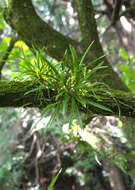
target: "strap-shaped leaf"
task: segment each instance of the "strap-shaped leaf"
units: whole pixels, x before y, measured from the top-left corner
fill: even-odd
[[[84,53],[80,61],[80,65],[79,63],[80,67],[83,63],[88,53],[92,46],[94,42],[94,40],[88,47]]]
[[[59,73],[56,68],[51,62],[46,59],[46,62],[49,66],[54,72],[58,77],[60,77]]]
[[[71,53],[74,66],[77,67],[79,66],[78,62],[78,58],[75,48],[71,45],[69,45]]]
[[[46,88],[45,87],[44,85],[40,85],[40,86],[31,90],[26,92],[24,95],[27,95],[33,92],[38,91]]]
[[[71,126],[74,118],[75,108],[75,100],[72,96],[72,101],[71,105],[70,114],[69,127]]]
[[[112,112],[112,110],[111,109],[104,106],[95,102],[88,100],[87,99],[87,103],[93,106],[101,109],[107,111]]]
[[[65,95],[65,96],[62,103],[62,113],[64,117],[66,113],[68,108],[68,105],[70,97],[67,95]]]
[[[52,114],[50,119],[46,126],[45,127],[45,131],[47,131],[47,129],[51,127],[56,119],[58,115],[58,110],[56,108],[53,114]]]
[[[45,107],[42,111],[42,115],[43,114],[48,110],[51,110],[53,108],[58,104],[56,103],[52,104],[50,104]]]
[[[62,167],[57,174],[51,182],[51,183],[48,188],[48,190],[52,190],[52,189],[54,186],[59,176],[62,171]]]
[[[100,63],[95,67],[91,70],[90,71],[87,75],[86,74],[85,80],[87,80],[97,71],[101,69],[107,68],[107,66],[100,66],[104,63],[102,62]]]
[[[80,112],[78,108],[78,106],[75,101],[75,110],[76,116],[80,126],[80,128],[83,128],[83,125],[81,116]]]
[[[76,96],[76,100],[80,103],[81,103],[81,104],[85,109],[86,107],[86,103],[87,103],[85,98],[84,98],[80,96]]]
[[[56,101],[66,92],[63,90],[60,92],[59,92],[55,98]]]
[[[95,59],[89,63],[87,64],[86,68],[90,67],[92,64],[97,63],[97,61],[98,61],[105,57],[107,55],[102,55],[104,56],[101,56],[96,59]]]

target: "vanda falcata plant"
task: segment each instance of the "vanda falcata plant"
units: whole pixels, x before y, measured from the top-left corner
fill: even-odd
[[[77,121],[82,129],[83,125],[81,114],[79,107],[81,105],[85,110],[88,104],[96,107],[103,110],[112,111],[108,108],[91,100],[91,97],[101,101],[100,96],[96,94],[98,91],[105,93],[109,91],[109,87],[104,84],[104,83],[96,81],[96,72],[101,69],[103,69],[107,66],[103,66],[103,61],[99,61],[105,56],[100,57],[97,59],[85,65],[85,59],[90,49],[93,44],[93,41],[86,50],[80,60],[74,47],[70,45],[68,50],[65,51],[64,59],[59,62],[53,61],[55,60],[50,60],[45,57],[45,51],[43,48],[40,52],[34,48],[33,49],[35,56],[32,60],[23,52],[23,61],[20,67],[21,72],[26,79],[32,80],[38,82],[39,87],[25,93],[27,94],[34,92],[38,93],[40,99],[41,104],[45,100],[43,92],[44,89],[51,89],[57,92],[55,99],[56,102],[45,107],[42,111],[43,115],[53,110],[53,113],[46,127],[51,125],[55,120],[60,121],[59,116],[63,115],[63,117],[67,116],[67,113],[70,113],[69,126],[73,125],[72,124],[73,120]],[[92,65],[93,69],[89,69]],[[95,63],[95,68],[94,66]]]

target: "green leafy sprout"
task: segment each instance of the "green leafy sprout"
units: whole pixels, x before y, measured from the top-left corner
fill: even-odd
[[[53,113],[46,127],[52,125],[55,120],[60,121],[59,119],[60,113],[63,117],[67,116],[67,113],[70,113],[69,126],[71,126],[74,119],[75,119],[82,129],[83,125],[81,113],[79,107],[82,106],[87,111],[87,105],[91,105],[99,109],[107,111],[112,112],[109,108],[89,99],[94,98],[99,101],[101,101],[99,95],[97,95],[97,92],[101,92],[106,93],[109,87],[102,82],[97,82],[96,79],[97,76],[96,73],[99,70],[106,68],[101,60],[105,56],[102,56],[93,61],[86,63],[85,62],[86,57],[90,50],[93,44],[93,41],[89,46],[84,53],[80,59],[77,54],[75,49],[71,44],[65,52],[63,60],[59,62],[53,61],[55,60],[50,60],[45,57],[45,49],[40,50],[40,51],[33,48],[33,51],[35,55],[35,58],[31,58],[23,52],[23,59],[20,68],[22,74],[26,80],[32,80],[38,82],[39,87],[33,89],[25,93],[26,94],[34,92],[37,92],[42,104],[45,99],[43,91],[47,89],[49,93],[50,89],[57,92],[55,99],[55,103],[50,104],[42,110],[43,115],[53,111]],[[94,67],[91,69],[89,68]]]

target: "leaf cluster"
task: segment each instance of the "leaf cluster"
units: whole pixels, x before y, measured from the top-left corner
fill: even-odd
[[[51,118],[50,117],[49,125],[52,124],[54,120],[58,119],[59,113],[60,111],[63,116],[67,116],[67,113],[70,112],[69,126],[71,126],[74,119],[76,119],[81,128],[83,127],[82,119],[79,107],[82,106],[87,111],[87,105],[90,105],[106,111],[111,111],[110,109],[98,103],[91,100],[91,97],[101,102],[100,96],[96,94],[99,92],[106,93],[108,90],[108,86],[101,82],[97,82],[96,79],[97,76],[100,77],[99,75],[96,75],[97,71],[106,68],[101,60],[104,56],[98,58],[88,63],[85,62],[86,57],[89,52],[93,42],[92,42],[86,50],[80,59],[76,52],[75,48],[71,44],[65,52],[63,60],[59,62],[53,61],[55,60],[50,60],[45,57],[45,48],[39,51],[33,48],[34,55],[35,53],[35,58],[30,59],[23,51],[23,60],[24,62],[21,68],[21,73],[25,76],[27,80],[35,80],[39,83],[39,87],[31,90],[25,94],[35,91],[43,95],[43,90],[46,89],[50,90],[55,90],[57,93],[54,104],[50,104],[43,110],[43,114],[53,109],[54,111]]]

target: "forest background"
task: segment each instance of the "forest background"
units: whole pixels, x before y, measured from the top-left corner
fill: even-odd
[[[22,189],[28,190],[41,189],[46,189],[60,168],[62,168],[62,172],[54,188],[57,190],[65,189],[72,190],[131,190],[135,189],[135,173],[134,166],[135,162],[134,137],[135,97],[134,99],[135,87],[135,58],[134,53],[135,39],[134,35],[135,25],[135,0],[94,0],[96,1],[76,0],[69,1],[63,0],[32,0],[11,0],[7,1],[1,0],[0,5],[0,71],[1,76],[0,87],[0,126],[1,130],[0,139],[0,185],[2,190],[15,189],[17,190]],[[90,71],[89,75],[91,80],[88,84],[90,90],[81,88],[81,92],[74,89],[74,85],[77,81],[71,73],[76,74],[72,68],[72,64],[78,63],[85,53],[91,43],[93,43],[83,61],[84,67],[82,66],[83,71],[79,70],[82,76],[88,74],[84,69],[94,60],[96,60],[86,71]],[[69,92],[69,100],[64,97],[65,91],[60,92],[63,86],[58,90],[57,70],[62,69],[59,65],[64,63],[66,48],[68,52],[68,63],[71,59],[71,64],[67,73],[69,73],[67,82],[73,91],[68,88]],[[45,77],[51,76],[50,73],[56,75],[54,80],[47,79],[51,88],[46,87],[47,85]],[[38,69],[44,66],[48,73],[44,76]],[[35,65],[42,60],[49,65]],[[39,78],[39,73],[43,80],[43,84]],[[63,107],[57,106],[60,102]],[[59,115],[59,121],[55,116]],[[61,75],[63,70],[59,70]],[[46,116],[43,114],[47,111]],[[67,124],[69,119],[70,125]],[[94,73],[91,78],[92,71]],[[66,116],[67,120],[62,116]]]

